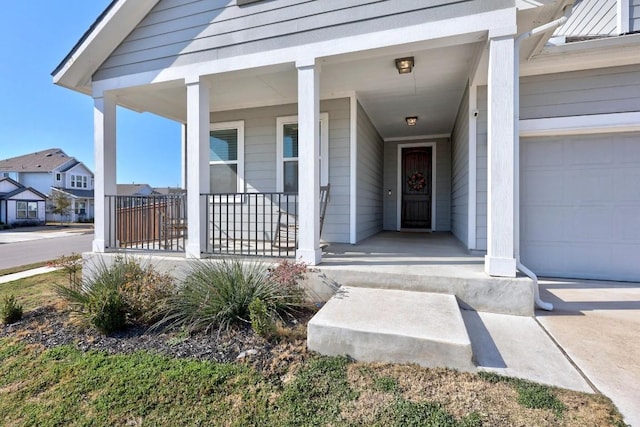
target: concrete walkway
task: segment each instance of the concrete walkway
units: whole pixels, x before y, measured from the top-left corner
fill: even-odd
[[[0,284],[12,282],[18,280],[25,278],[47,273],[55,271],[61,269],[58,267],[48,267],[44,266],[46,267],[41,267],[24,271],[11,274],[5,275],[0,276]]]
[[[554,304],[555,308],[553,312],[537,311],[537,320],[544,327],[572,361],[584,374],[598,391],[611,398],[625,417],[625,421],[633,426],[640,426],[640,283],[628,283],[579,280],[548,280],[541,282],[541,298]]]
[[[0,244],[5,244],[23,242],[38,240],[80,235],[88,233],[93,233],[93,229],[92,225],[74,225],[61,227],[53,226],[31,227],[26,227],[0,231]]]

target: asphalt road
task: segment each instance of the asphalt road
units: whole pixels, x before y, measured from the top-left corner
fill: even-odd
[[[89,252],[92,248],[93,232],[86,233],[78,233],[66,236],[8,243],[0,243],[0,269],[4,269],[24,265],[52,260],[64,255],[69,255],[73,253]]]

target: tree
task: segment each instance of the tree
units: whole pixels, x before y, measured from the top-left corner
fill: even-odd
[[[50,206],[50,212],[54,215],[60,215],[60,223],[62,223],[63,216],[68,216],[71,212],[71,199],[63,193],[58,191],[56,191],[51,194],[52,203]]]

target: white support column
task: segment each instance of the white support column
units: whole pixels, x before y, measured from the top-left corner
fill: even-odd
[[[321,261],[321,252],[319,242],[319,197],[320,175],[318,160],[320,152],[319,127],[319,66],[313,61],[296,63],[298,71],[298,139],[299,143],[298,152],[299,231],[298,248],[296,254],[296,258],[310,265],[318,265]]]
[[[488,211],[488,246],[485,261],[485,272],[491,276],[516,277],[516,262],[514,252],[514,126],[514,64],[515,58],[514,39],[512,35],[491,38],[490,43],[488,81]]]
[[[94,97],[94,159],[95,165],[94,188],[94,238],[92,248],[94,252],[103,252],[111,245],[115,244],[115,233],[114,212],[106,202],[105,195],[116,195],[116,109],[115,96],[105,93],[100,97]]]
[[[469,250],[473,250],[477,249],[477,121],[479,112],[477,106],[477,86],[471,83],[468,87],[469,93],[468,132],[468,220],[468,237],[467,246]]]
[[[187,162],[187,130],[186,132],[187,127],[186,124],[181,124],[181,179],[180,186],[182,189],[186,189],[187,175],[187,169],[188,171]]]
[[[201,194],[209,193],[209,173],[208,168],[209,162],[208,157],[209,153],[210,89],[208,84],[200,77],[190,81],[186,81],[187,91],[187,136],[186,140],[187,152],[187,176],[186,181],[187,197],[187,215],[188,229],[186,253],[186,258],[200,258],[205,248],[206,214],[206,201],[201,199]]]

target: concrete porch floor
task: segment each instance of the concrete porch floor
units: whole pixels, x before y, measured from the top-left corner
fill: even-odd
[[[484,256],[472,254],[449,232],[420,233],[385,231],[371,237],[355,245],[345,244],[330,244],[325,250],[319,270],[338,285],[374,288],[443,293],[455,295],[462,307],[484,312],[530,316],[534,314],[533,283],[529,278],[522,276],[514,278],[496,278],[488,276],[484,273]]]

